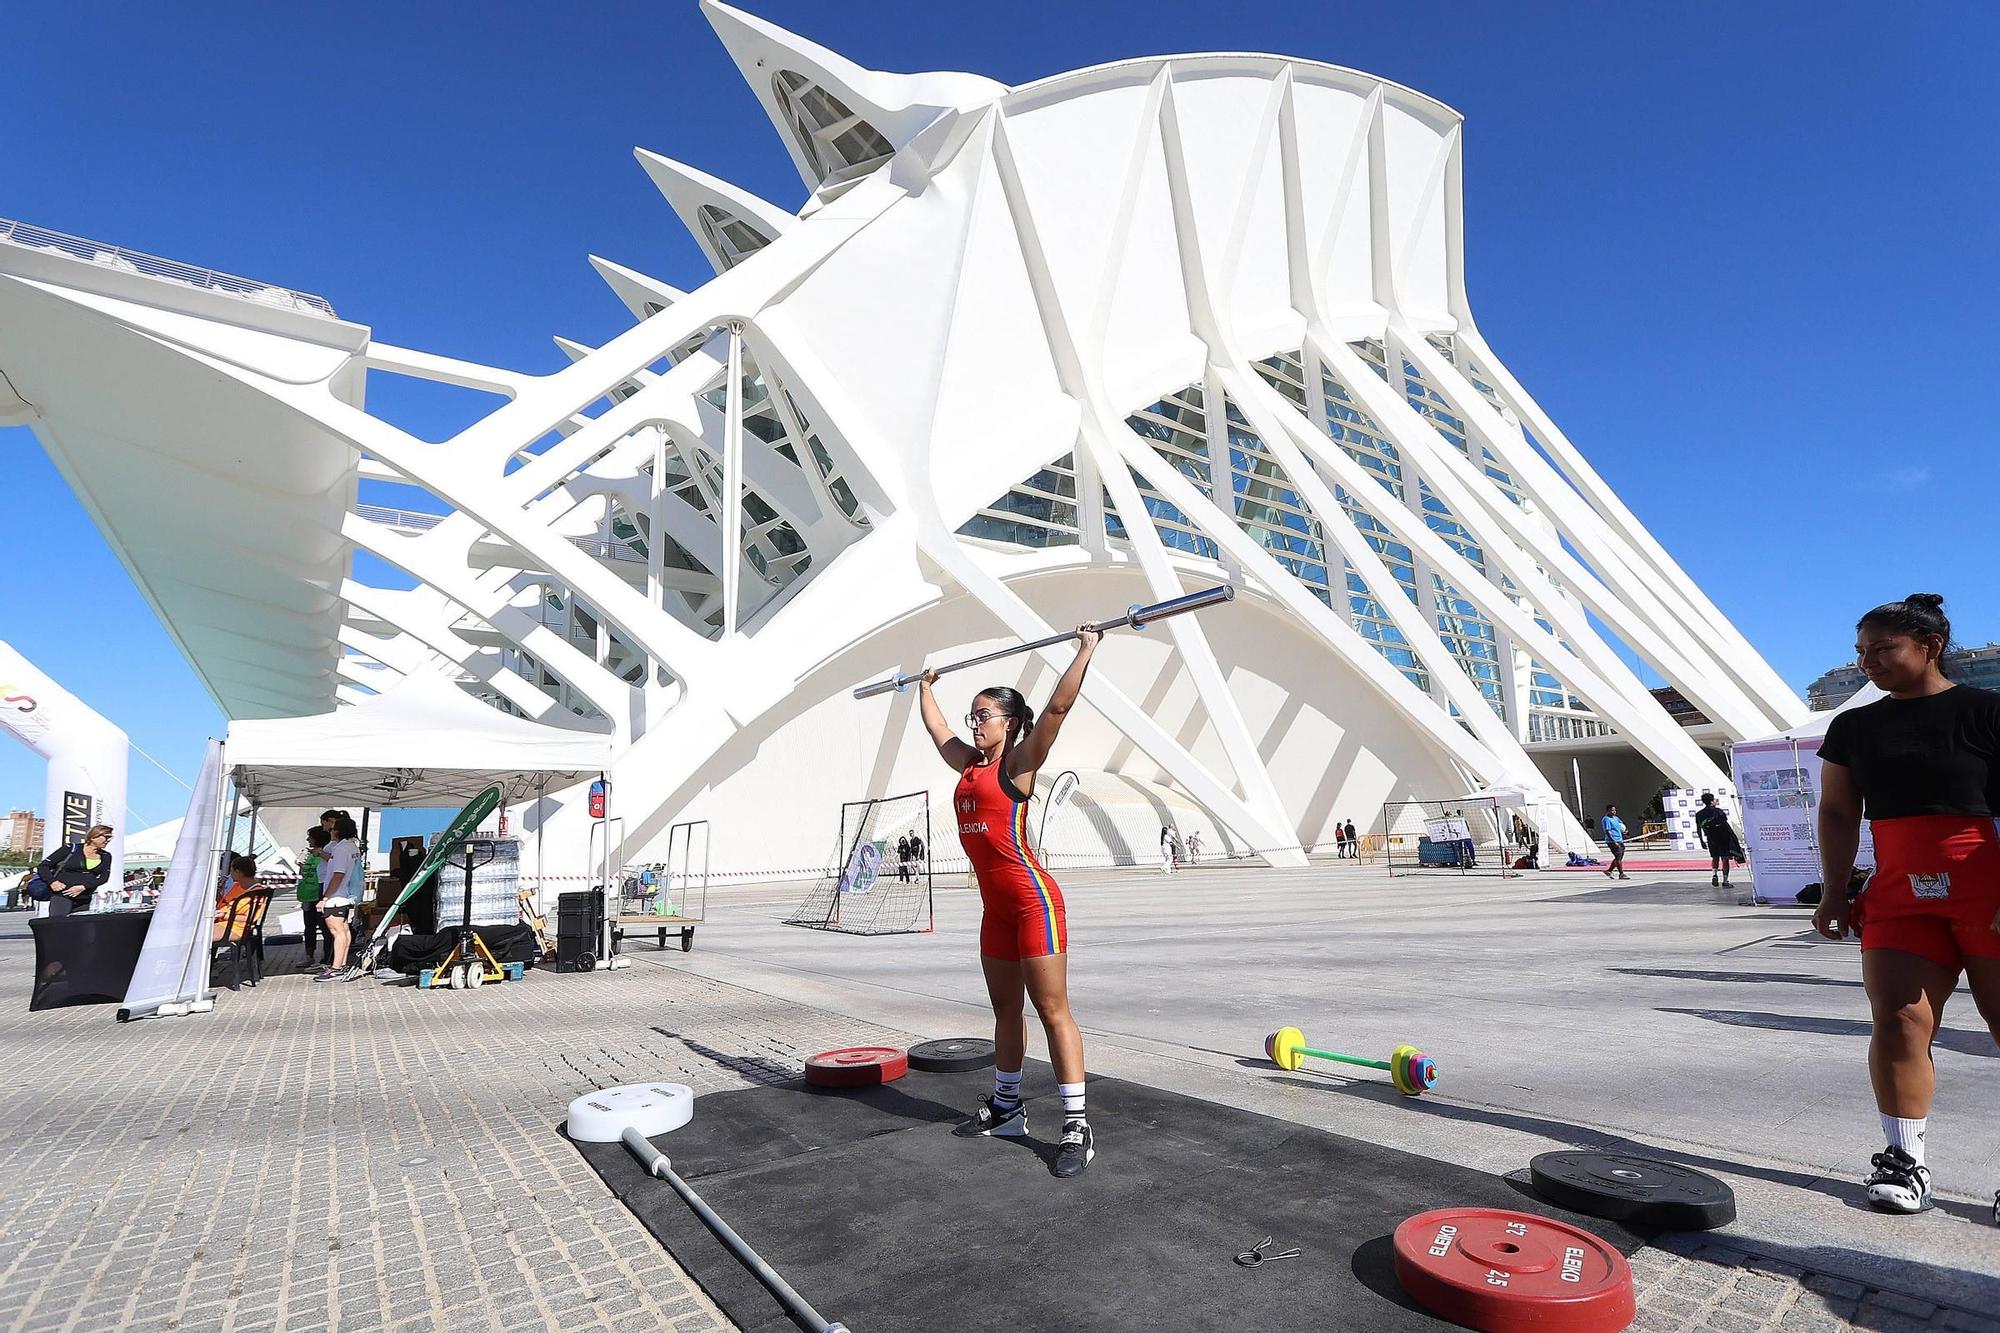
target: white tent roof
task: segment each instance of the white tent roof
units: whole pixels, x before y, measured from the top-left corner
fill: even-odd
[[[545,782],[551,792],[595,776],[610,766],[611,744],[606,735],[566,730],[512,717],[475,700],[448,680],[417,676],[358,705],[306,717],[231,722],[225,741],[225,761],[240,791],[261,805],[340,803],[378,807],[424,807],[462,803],[496,782],[511,802],[526,798]]]
[[[1507,784],[1489,787],[1485,789],[1450,798],[1447,802],[1493,800],[1499,809],[1528,808],[1542,803],[1521,785]]]
[[[1767,735],[1748,739],[1736,743],[1742,745],[1766,743],[1771,741],[1816,739],[1824,736],[1833,718],[1844,712],[1886,698],[1886,693],[1872,683],[1864,683],[1858,692],[1833,709],[1810,714],[1800,725]]]

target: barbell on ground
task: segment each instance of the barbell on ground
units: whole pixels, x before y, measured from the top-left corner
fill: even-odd
[[[1287,1071],[1299,1071],[1306,1057],[1389,1071],[1396,1090],[1406,1095],[1417,1096],[1433,1088],[1438,1078],[1435,1062],[1417,1048],[1407,1045],[1399,1045],[1388,1060],[1377,1060],[1338,1053],[1306,1046],[1303,1032],[1295,1027],[1284,1027],[1270,1034],[1266,1039],[1265,1050],[1272,1062]]]
[[[1100,633],[1125,626],[1139,631],[1152,623],[1232,600],[1236,589],[1230,585],[1218,585],[1207,589],[1150,605],[1128,607],[1126,615],[1089,625],[1091,629]],[[941,675],[1006,657],[1055,645],[1075,638],[1075,631],[1068,631],[971,658],[930,668]],[[863,698],[904,689],[922,679],[924,671],[908,674],[901,674],[857,688],[853,692],[854,697]]]
[[[593,1143],[621,1142],[649,1176],[665,1180],[725,1248],[779,1301],[796,1325],[813,1333],[849,1333],[846,1324],[823,1317],[673,1170],[671,1159],[649,1141],[691,1123],[695,1093],[689,1085],[668,1083],[626,1085],[584,1094],[570,1102],[565,1131],[572,1140]]]

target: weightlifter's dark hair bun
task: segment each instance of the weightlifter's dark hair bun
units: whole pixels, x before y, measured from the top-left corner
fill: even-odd
[[[1010,743],[1017,743],[1026,739],[1034,724],[1034,711],[1022,694],[1012,687],[998,686],[980,690],[979,695],[993,700],[1000,713],[1015,720],[1017,724],[1010,739]]]
[[[1935,593],[1921,592],[1910,594],[1900,601],[1883,604],[1866,613],[1857,624],[1857,629],[1872,626],[1920,639],[1936,636],[1943,638],[1943,652],[1952,648],[1951,623],[1943,612],[1944,596]]]

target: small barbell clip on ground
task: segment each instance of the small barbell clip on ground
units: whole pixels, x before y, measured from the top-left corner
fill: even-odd
[[[1234,1262],[1243,1267],[1254,1268],[1268,1262],[1301,1257],[1302,1251],[1297,1245],[1285,1250],[1266,1253],[1267,1247],[1273,1244],[1273,1237],[1267,1236],[1250,1250],[1243,1251],[1235,1255]]]

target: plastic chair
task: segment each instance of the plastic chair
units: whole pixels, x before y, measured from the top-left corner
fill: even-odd
[[[249,984],[254,987],[261,979],[263,959],[263,926],[273,893],[268,889],[259,889],[230,902],[215,923],[219,935],[212,939],[210,964],[211,976],[217,972],[219,963],[226,959],[230,968],[229,990],[236,991],[242,981],[245,963],[249,970]]]

